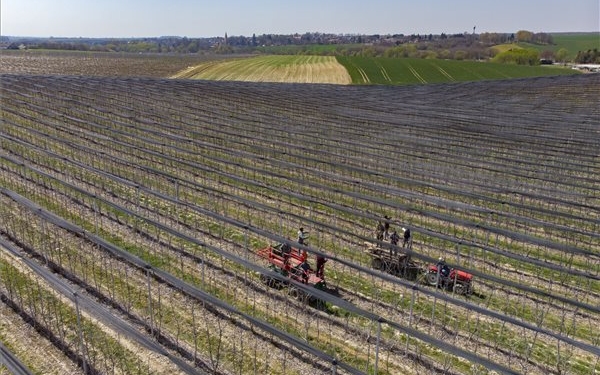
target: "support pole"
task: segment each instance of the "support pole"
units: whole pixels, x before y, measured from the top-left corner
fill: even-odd
[[[98,209],[97,198],[95,194],[93,197],[94,219],[95,229],[95,231],[96,236],[100,235],[99,234],[98,229],[98,217],[99,211]]]
[[[178,179],[174,179],[175,191],[175,201],[176,201],[174,209],[175,216],[175,220],[178,225],[179,223],[179,198],[179,186]]]
[[[379,350],[380,349],[381,325],[384,321],[382,317],[379,317],[377,321],[378,323],[377,337],[376,350],[376,355],[374,369],[374,375],[377,375],[378,371]]]
[[[202,283],[204,286],[205,282],[205,264],[203,256],[200,260],[201,273]]]
[[[416,285],[413,285],[412,290],[411,302],[410,307],[409,319],[408,326],[411,327],[412,325],[412,321],[413,313],[415,298],[416,289]]]
[[[74,302],[75,302],[77,322],[78,328],[78,332],[80,348],[82,361],[82,365],[84,374],[88,374],[87,367],[87,363],[84,349],[83,336],[81,319],[79,306],[78,301],[78,296],[76,292],[73,292]]]
[[[154,336],[153,321],[152,301],[151,296],[151,280],[150,275],[151,267],[150,265],[146,265],[147,280],[148,300],[148,305],[149,323],[151,336]]]
[[[413,313],[415,298],[416,289],[416,285],[413,285],[412,290],[409,318],[408,326],[411,327],[412,325],[412,321]],[[409,341],[410,337],[408,333],[407,334],[406,341],[405,354],[408,354],[409,345]]]

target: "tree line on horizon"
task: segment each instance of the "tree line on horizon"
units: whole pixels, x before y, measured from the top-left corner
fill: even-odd
[[[495,45],[520,42],[551,47],[554,43],[552,35],[547,33],[535,33],[525,30],[520,30],[515,33],[472,33],[427,35],[413,34],[370,35],[310,33],[285,35],[269,34],[247,36],[229,36],[206,38],[168,37],[144,38],[20,38],[2,37],[0,46],[10,49],[38,49],[107,52],[194,54],[211,53],[224,54],[247,53],[292,54],[308,54],[375,57],[471,60],[493,59],[498,62],[531,65],[536,65],[543,61],[566,62],[567,50],[554,51],[550,48],[546,50],[517,48],[506,51],[497,51],[491,48]],[[597,50],[578,51],[574,63],[600,63]]]

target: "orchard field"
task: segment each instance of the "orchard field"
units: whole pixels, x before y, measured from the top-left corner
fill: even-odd
[[[36,374],[154,374],[158,373],[265,374],[598,374],[600,364],[600,75],[588,75],[398,87],[225,82],[146,78],[3,74],[0,143],[0,338],[5,352]],[[442,257],[452,266],[474,274],[474,295],[464,296],[396,276],[372,268],[366,243],[376,244],[374,229],[384,215],[390,216],[392,229],[411,228],[412,248],[403,250],[424,267]],[[294,238],[300,226],[310,233],[307,249],[312,264],[317,254],[327,255],[325,277],[330,293],[296,283],[280,289],[264,284],[264,276],[279,278],[255,252],[266,245]],[[310,303],[291,291],[297,290],[317,296],[320,303]]]
[[[186,68],[208,61],[217,61],[226,57],[213,54],[207,55],[172,55],[96,52],[48,50],[28,50],[24,51],[12,50],[2,50],[0,54],[0,73],[19,74],[92,76],[117,77],[166,77]]]

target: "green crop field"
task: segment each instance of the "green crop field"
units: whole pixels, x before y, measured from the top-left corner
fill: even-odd
[[[537,76],[564,75],[576,74],[573,70],[562,68],[542,66],[535,67],[501,64],[485,62],[445,60],[431,59],[405,59],[358,57],[337,57],[338,61],[345,66],[352,78],[352,84],[390,84],[395,85],[412,84],[443,83],[464,81],[492,80],[530,77]]]
[[[600,49],[600,33],[561,33],[559,34],[553,34],[554,43],[558,49],[563,48],[574,54],[578,51],[585,51],[589,49]]]
[[[572,60],[574,59],[579,51],[584,51],[596,49],[600,49],[600,33],[558,33],[556,34],[552,34],[554,44],[550,45],[543,44],[521,43],[502,44],[492,47],[498,52],[502,52],[512,48],[528,48],[538,50],[540,53],[544,51],[551,51],[556,52],[561,49],[567,50],[567,59]]]

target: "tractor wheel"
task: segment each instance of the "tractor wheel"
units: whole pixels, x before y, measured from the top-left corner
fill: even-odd
[[[474,291],[473,292],[473,288],[471,284],[467,285],[469,286],[466,286],[466,290],[465,294],[466,296],[470,296],[472,295]]]
[[[437,286],[438,282],[438,273],[428,272],[426,276],[426,279],[428,284],[433,286]]]
[[[408,266],[404,269],[405,276],[403,276],[409,280],[415,280],[418,278],[419,274],[419,269],[414,267]]]
[[[263,283],[272,288],[275,288],[280,289],[282,286],[280,281],[267,275],[261,274],[260,279]]]
[[[302,291],[296,288],[291,288],[288,293],[291,297],[299,301],[304,301],[306,298],[306,294]]]
[[[309,299],[309,304],[319,310],[324,310],[326,306],[326,301],[323,300],[318,298],[313,297]]]
[[[373,258],[372,261],[372,268],[379,270],[381,270],[383,266],[383,264],[380,258]]]
[[[454,284],[453,288],[453,292],[456,294],[461,295],[466,294],[467,290],[466,286],[463,284],[458,282]]]
[[[261,282],[267,285],[271,286],[272,281],[271,277],[267,276],[268,275],[261,274],[260,277]]]

